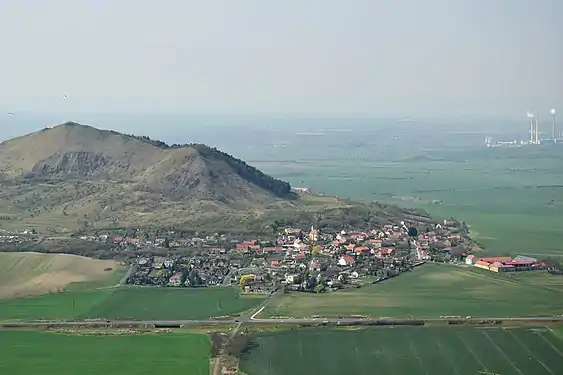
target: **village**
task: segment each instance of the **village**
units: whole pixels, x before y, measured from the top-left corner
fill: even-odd
[[[387,225],[367,232],[343,231],[336,233],[323,233],[313,227],[307,230],[299,228],[285,228],[275,239],[251,239],[233,240],[219,235],[170,241],[161,237],[150,242],[153,246],[170,249],[190,246],[189,254],[168,251],[168,256],[141,255],[135,258],[127,283],[138,285],[155,285],[173,287],[196,287],[226,285],[240,285],[245,293],[268,293],[282,286],[291,291],[312,292],[326,292],[376,283],[396,276],[428,261],[448,262],[462,260],[471,249],[470,239],[459,231],[459,223],[446,219],[443,224],[434,224],[419,234],[418,229],[403,222]],[[141,239],[116,236],[108,239],[121,246],[139,250],[146,246]]]
[[[479,258],[472,253],[475,247],[462,223],[449,219],[439,223],[416,223],[402,221],[385,225],[370,231],[345,231],[324,233],[313,226],[307,229],[297,228],[285,228],[275,237],[246,239],[242,236],[223,235],[187,236],[171,231],[159,232],[153,235],[136,231],[118,230],[111,232],[79,236],[77,240],[109,248],[113,253],[126,254],[126,263],[131,266],[124,280],[125,284],[170,287],[205,287],[239,285],[245,293],[269,293],[283,286],[288,291],[321,293],[371,284],[395,277],[427,262],[455,263],[484,269],[495,272],[508,272],[550,268],[540,260],[521,256],[515,257]],[[0,245],[24,242],[35,235],[35,231],[27,229],[19,233],[0,234]]]

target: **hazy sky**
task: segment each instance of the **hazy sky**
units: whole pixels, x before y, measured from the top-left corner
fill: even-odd
[[[7,111],[36,110],[104,112],[108,111],[292,113],[362,114],[378,116],[399,115],[409,116],[454,114],[505,115],[524,112],[531,107],[543,112],[554,106],[563,107],[563,1],[559,0],[276,0],[159,0],[8,0],[0,2],[0,109]]]

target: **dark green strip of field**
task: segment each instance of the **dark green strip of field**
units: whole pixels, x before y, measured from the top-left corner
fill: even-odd
[[[2,350],[0,362],[0,373],[14,375],[90,375],[108,375],[175,374],[192,375],[209,374],[209,358],[210,343],[207,336],[198,334],[154,334],[107,336],[92,336],[46,332],[24,331],[0,331],[0,346]]]
[[[248,352],[242,356],[241,371],[250,375],[288,374],[327,375],[347,374],[386,375],[390,374],[401,375],[425,374],[432,375],[473,375],[477,374],[496,375],[555,375],[563,373],[563,341],[549,328],[509,328],[396,327],[392,328],[370,328],[353,330],[335,329],[304,329],[281,332],[260,334],[255,337]]]
[[[235,288],[219,288],[183,289],[140,287],[128,287],[82,292],[67,292],[51,294],[30,298],[6,300],[0,300],[0,320],[63,320],[96,318],[130,320],[176,320],[199,319],[235,314],[248,310],[261,302],[262,298],[253,296],[241,296]]]

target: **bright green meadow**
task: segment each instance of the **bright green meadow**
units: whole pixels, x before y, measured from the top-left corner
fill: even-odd
[[[26,331],[0,331],[0,346],[2,350],[0,362],[0,373],[14,375],[130,375],[179,373],[187,375],[209,375],[209,363],[210,341],[207,336],[198,334],[152,334],[112,336],[71,334],[48,332]]]

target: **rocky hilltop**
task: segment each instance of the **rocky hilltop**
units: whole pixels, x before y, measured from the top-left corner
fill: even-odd
[[[12,229],[26,227],[53,232],[69,232],[120,227],[164,226],[212,230],[261,230],[278,226],[305,223],[329,226],[350,225],[393,217],[401,214],[399,207],[361,204],[330,197],[299,195],[292,191],[290,184],[270,176],[234,157],[214,148],[201,144],[171,145],[142,136],[128,135],[69,122],[3,142],[0,146],[0,228]]]
[[[170,146],[160,141],[104,130],[69,122],[5,142],[0,145],[0,173],[13,178],[59,181],[115,181],[119,183],[128,183],[136,191],[160,195],[167,198],[211,200],[228,204],[232,202],[243,203],[264,202],[275,198],[290,199],[295,198],[288,183],[269,176],[242,161],[216,149],[200,144],[176,145]]]

